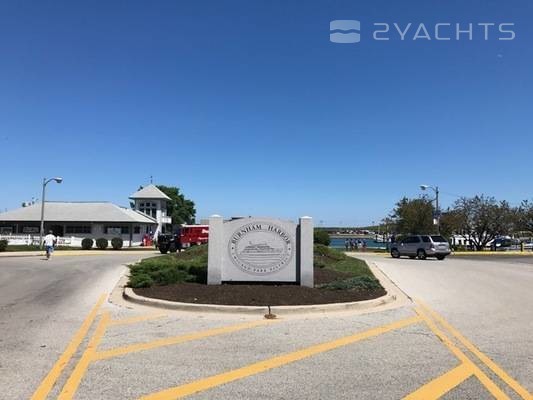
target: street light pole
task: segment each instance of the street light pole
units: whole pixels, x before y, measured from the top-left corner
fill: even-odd
[[[41,251],[43,247],[43,241],[44,221],[44,216],[45,200],[45,196],[46,178],[43,178],[42,190],[41,203],[41,209],[40,230],[40,237],[39,244]]]
[[[40,238],[39,243],[40,249],[43,249],[43,241],[44,223],[44,219],[45,197],[45,192],[46,186],[49,182],[54,181],[58,182],[56,183],[61,183],[63,179],[59,177],[54,177],[56,178],[51,178],[47,180],[46,178],[43,178],[42,190],[41,207],[40,233]]]
[[[431,189],[435,192],[436,196],[435,200],[436,204],[436,211],[437,231],[440,235],[440,220],[439,201],[439,190],[438,186],[432,187],[434,186],[426,185],[420,185],[420,188],[423,190]]]
[[[439,235],[440,233],[440,219],[439,200],[439,190],[438,186],[435,187],[436,199],[436,204],[437,222],[437,231]]]

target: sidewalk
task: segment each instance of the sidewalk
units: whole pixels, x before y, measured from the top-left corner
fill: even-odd
[[[523,252],[519,251],[468,251],[452,252],[452,256],[473,256],[471,255],[480,256],[533,256],[533,251],[528,250]]]
[[[159,251],[152,249],[148,250],[59,250],[54,252],[54,257],[63,256],[86,256],[105,255],[138,254],[145,255],[147,254],[160,255]],[[45,256],[44,250],[42,251],[12,251],[0,252],[0,258],[5,257],[28,257]]]
[[[519,251],[467,251],[453,252],[449,255],[458,257],[463,256],[526,256],[533,256],[533,251],[528,250],[523,252]],[[390,258],[390,253],[386,252],[375,253],[371,251],[361,252],[362,251],[355,252],[345,252],[345,254],[355,257],[359,255],[372,256],[382,257],[386,257]]]

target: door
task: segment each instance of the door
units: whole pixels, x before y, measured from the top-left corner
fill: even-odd
[[[403,249],[402,253],[412,256],[412,255],[416,255],[418,248],[419,248],[420,240],[417,236],[408,236],[404,241]]]

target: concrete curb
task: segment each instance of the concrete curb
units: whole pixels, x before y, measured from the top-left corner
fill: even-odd
[[[373,263],[368,263],[370,268],[387,292],[387,294],[378,298],[374,299],[356,302],[323,304],[311,305],[289,306],[271,306],[271,313],[278,315],[316,313],[322,313],[344,311],[369,311],[373,309],[387,305],[392,308],[394,302],[400,306],[410,299]],[[126,301],[142,305],[165,309],[184,311],[197,312],[248,314],[258,314],[263,315],[268,313],[268,308],[265,306],[237,306],[188,303],[176,302],[145,297],[135,294],[132,288],[124,287],[122,296]]]
[[[144,297],[135,294],[130,287],[124,288],[123,297],[128,301],[135,303],[154,307],[184,311],[203,312],[231,313],[242,314],[259,314],[263,315],[268,313],[268,308],[263,306],[235,306],[223,305],[201,304],[175,302]],[[393,301],[397,299],[393,296],[388,294],[379,298],[365,301],[345,303],[338,303],[315,305],[289,306],[272,306],[270,311],[274,314],[280,315],[296,313],[321,313],[333,311],[354,310],[360,310],[367,309],[391,303]]]

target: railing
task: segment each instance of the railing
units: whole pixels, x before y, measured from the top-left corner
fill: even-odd
[[[0,240],[7,240],[9,245],[39,245],[39,235],[0,235]],[[57,246],[77,247],[81,247],[81,238],[71,237],[57,237]]]

